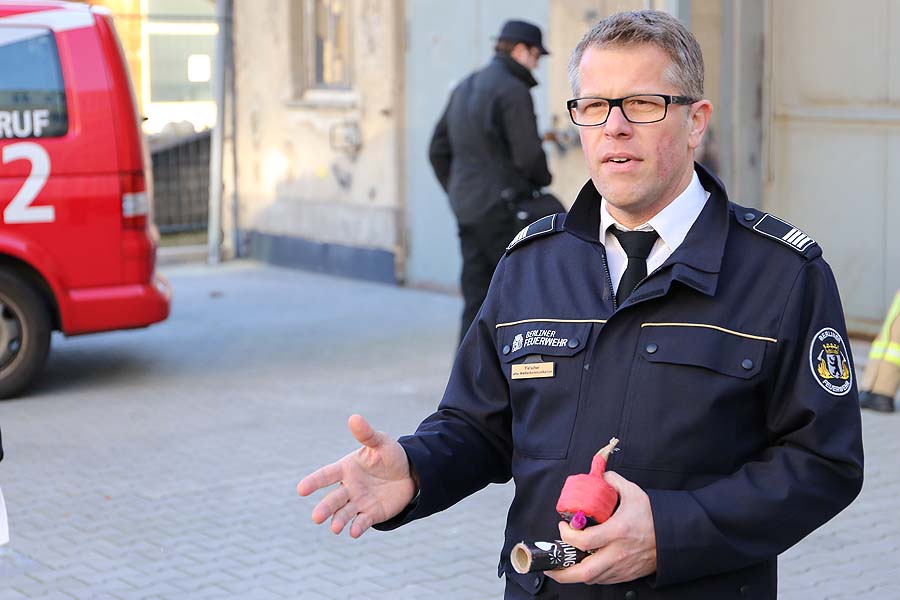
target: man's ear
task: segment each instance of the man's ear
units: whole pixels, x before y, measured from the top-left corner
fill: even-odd
[[[519,42],[515,44],[510,52],[510,56],[519,61],[526,59],[529,53],[528,47],[524,42]]]
[[[709,100],[703,99],[691,105],[690,109],[689,136],[689,148],[693,150],[699,146],[709,125],[713,106]]]

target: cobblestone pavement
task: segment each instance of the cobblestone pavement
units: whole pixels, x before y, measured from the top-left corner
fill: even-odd
[[[189,264],[166,269],[176,293],[171,319],[148,329],[67,339],[57,336],[44,377],[29,397],[0,403],[0,420],[6,457],[0,465],[0,481],[9,511],[12,543],[0,549],[0,600],[27,599],[339,599],[500,598],[503,591],[495,568],[511,486],[492,486],[441,514],[390,533],[370,532],[359,540],[334,536],[308,519],[315,500],[297,498],[294,487],[300,476],[356,446],[345,426],[347,416],[358,411],[392,436],[409,432],[437,403],[452,359],[460,301],[454,297],[237,262],[214,268]],[[900,598],[900,517],[900,474],[893,468],[900,444],[900,417],[866,414],[867,481],[860,499],[836,519],[785,554],[781,563],[782,599]]]

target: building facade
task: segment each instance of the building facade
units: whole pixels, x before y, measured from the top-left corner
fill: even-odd
[[[402,198],[404,94],[403,61],[403,4],[378,0],[287,0],[263,3],[238,1],[234,7],[239,226],[248,254],[275,263],[382,281],[398,281],[403,270],[404,205]]]
[[[707,69],[706,94],[716,106],[703,160],[721,174],[735,202],[768,210],[798,225],[820,242],[837,275],[852,330],[875,330],[895,289],[900,288],[900,242],[890,233],[900,209],[889,201],[900,189],[900,128],[900,5],[894,0],[873,0],[863,11],[836,0],[528,0],[459,0],[293,0],[258,2],[235,0],[236,140],[238,236],[251,256],[287,265],[381,281],[452,290],[457,286],[460,264],[454,218],[427,162],[427,141],[453,87],[462,77],[490,60],[494,36],[505,18],[524,18],[542,26],[551,53],[535,74],[540,84],[533,92],[540,131],[556,130],[560,143],[545,145],[555,179],[551,188],[568,206],[587,177],[576,130],[569,124],[564,102],[570,95],[565,66],[572,47],[592,24],[611,12],[651,7],[669,11],[687,23],[703,46]]]
[[[145,119],[143,126],[145,133],[150,134],[195,132],[211,128],[215,122],[216,108],[212,86],[214,54],[214,44],[218,29],[215,17],[215,3],[209,0],[91,0],[87,3],[106,7],[112,14],[129,69],[138,106]]]

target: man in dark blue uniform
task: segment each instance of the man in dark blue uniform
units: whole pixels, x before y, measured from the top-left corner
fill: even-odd
[[[658,11],[619,14],[601,21],[577,46],[569,65],[575,98],[567,104],[578,126],[591,177],[568,214],[543,218],[516,235],[498,266],[484,305],[463,342],[441,405],[412,435],[394,442],[354,415],[349,427],[364,447],[302,480],[297,488],[301,495],[341,481],[314,509],[313,519],[320,523],[331,517],[336,534],[352,521],[349,534],[356,538],[371,526],[386,530],[439,511],[491,483],[516,479],[516,494],[509,512],[499,571],[507,576],[506,597],[668,599],[776,598],[776,556],[830,519],[854,499],[862,485],[861,425],[851,357],[837,286],[815,240],[771,214],[730,203],[720,182],[692,160],[712,113],[703,95],[703,62],[697,41],[676,19]],[[623,450],[611,457],[606,478],[621,496],[617,510],[607,522],[577,532],[558,518],[554,505],[567,475],[588,470],[593,454],[615,435]],[[519,576],[508,564],[509,551],[517,541],[560,539],[593,554],[573,568]]]

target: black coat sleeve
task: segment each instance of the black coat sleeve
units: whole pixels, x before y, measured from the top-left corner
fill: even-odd
[[[547,161],[537,129],[537,123],[531,94],[524,88],[516,93],[503,94],[498,98],[504,135],[509,145],[512,162],[517,171],[535,187],[548,186],[552,180]]]
[[[801,267],[782,313],[775,357],[777,368],[765,408],[765,427],[768,443],[755,458],[730,475],[694,490],[646,490],[650,499],[656,533],[658,562],[655,583],[660,586],[733,570],[771,559],[835,516],[855,498],[862,487],[863,461],[860,412],[855,384],[839,395],[824,388],[814,373],[811,345],[824,328],[834,328],[848,342],[838,291],[830,267],[819,257]]]
[[[447,127],[447,114],[449,110],[449,102],[434,130],[429,147],[429,159],[435,174],[443,189],[447,192],[449,187],[449,179],[453,154]]]

